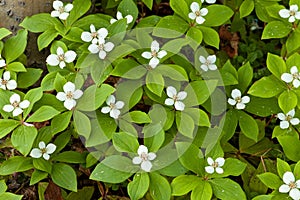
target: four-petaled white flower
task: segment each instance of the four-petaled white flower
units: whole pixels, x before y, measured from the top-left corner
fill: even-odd
[[[119,20],[123,19],[123,16],[121,12],[119,11],[118,10],[116,17],[118,19],[114,19],[114,18],[110,20],[111,25],[112,24]],[[125,16],[125,17],[127,21],[127,24],[130,24],[133,20],[133,19],[132,15],[129,15]]]
[[[165,104],[170,106],[173,105],[174,105],[176,110],[183,111],[185,107],[185,104],[181,101],[183,100],[187,97],[187,93],[185,91],[181,91],[177,93],[177,90],[172,86],[168,86],[166,90],[167,92],[167,96],[170,97],[165,100]]]
[[[199,3],[195,2],[194,2],[190,5],[190,9],[193,11],[190,13],[189,13],[188,17],[193,20],[197,19],[196,20],[196,23],[199,24],[203,24],[205,22],[205,18],[202,16],[206,16],[208,14],[208,10],[209,9],[205,8],[200,9],[200,7]]]
[[[113,51],[111,50],[114,48],[114,44],[111,42],[109,42],[105,43],[105,40],[103,38],[99,38],[97,44],[91,44],[88,48],[89,51],[93,54],[99,53],[99,58],[101,59],[105,59],[107,55],[107,52]]]
[[[72,110],[76,105],[76,101],[75,100],[79,99],[83,94],[83,92],[82,91],[78,89],[76,91],[75,86],[75,84],[71,82],[67,82],[63,87],[64,92],[58,92],[56,96],[57,99],[61,101],[64,101],[64,107],[68,109],[68,110]]]
[[[5,59],[2,58],[0,54],[0,68],[1,68],[6,66],[6,62]]]
[[[73,9],[73,5],[71,4],[70,3],[65,6],[64,6],[62,1],[56,0],[53,3],[53,7],[55,10],[51,12],[51,16],[54,17],[58,17],[62,20],[66,20],[68,18],[69,14],[69,12]]]
[[[97,31],[96,30],[95,26],[92,23],[90,26],[90,32],[84,31],[81,35],[81,39],[86,42],[93,42],[91,43],[96,44],[98,41],[98,36],[99,36],[103,35],[103,31],[107,32],[108,31],[104,28],[102,28]]]
[[[215,171],[219,174],[223,174],[224,172],[224,171],[221,167],[224,165],[225,161],[225,159],[221,157],[218,157],[215,161],[210,157],[207,158],[207,163],[210,165],[205,167],[205,171],[210,174],[213,174]]]
[[[299,200],[300,198],[300,190],[299,192],[300,184],[300,180],[295,181],[295,177],[293,173],[288,171],[283,174],[283,182],[286,184],[284,184],[279,187],[279,192],[282,193],[289,193],[289,195],[292,199],[297,200]]]
[[[9,89],[7,90],[12,90],[16,89],[17,85],[16,81],[14,80],[10,80],[11,76],[10,77],[10,73],[9,71],[5,71],[3,74],[3,78],[1,79],[0,80],[0,88],[5,89],[3,90]]]
[[[250,98],[251,97],[247,96],[242,97],[241,95],[241,91],[237,89],[233,89],[235,90],[232,90],[231,94],[232,98],[228,98],[228,103],[233,106],[235,105],[237,109],[244,109],[246,107],[245,104],[250,102]]]
[[[46,61],[49,65],[54,66],[60,65],[59,66],[62,70],[65,66],[66,68],[66,63],[70,63],[74,61],[77,55],[74,51],[70,50],[66,52],[60,47],[58,47],[57,50],[56,54],[52,54],[47,57]]]
[[[52,154],[56,149],[56,145],[55,145],[51,143],[50,143],[46,146],[45,142],[41,141],[40,143],[39,141],[39,148],[33,148],[31,151],[30,156],[34,158],[39,158],[43,156],[43,157],[45,160],[49,160],[50,156],[50,154]]]
[[[159,45],[159,44],[155,39],[151,44],[151,52],[149,52],[147,51],[142,53],[142,57],[147,58],[145,59],[150,59],[149,64],[152,67],[150,68],[155,68],[159,63],[160,62],[159,58],[160,59],[167,55],[167,52],[164,50],[158,51],[160,50]]]
[[[154,160],[156,158],[156,154],[152,152],[149,152],[148,154],[148,148],[146,146],[142,145],[140,145],[137,151],[137,152],[139,156],[133,158],[133,161],[132,159],[133,164],[141,164],[141,169],[145,171],[146,172],[150,172],[150,171],[152,167],[152,163],[150,161]]]
[[[101,110],[101,112],[105,114],[110,113],[110,117],[115,118],[113,119],[117,119],[119,116],[121,112],[120,111],[124,106],[125,105],[123,101],[118,101],[116,102],[115,96],[111,95],[107,98],[106,103],[108,106],[103,107]]]
[[[300,17],[300,11],[298,11],[298,5],[290,5],[290,9],[289,10],[287,9],[282,9],[279,11],[279,15],[283,18],[289,18],[288,21],[292,23],[293,21],[294,23],[297,18],[299,21]]]
[[[280,128],[283,129],[287,129],[290,125],[290,124],[294,125],[298,125],[300,122],[300,120],[298,118],[294,118],[295,112],[295,110],[293,109],[286,114],[286,115],[283,113],[278,113],[277,116],[281,121],[280,122]]]
[[[10,98],[10,104],[4,106],[3,109],[6,112],[12,112],[13,116],[17,116],[21,114],[23,111],[23,109],[25,109],[29,107],[30,103],[28,100],[23,100],[21,103],[21,99],[19,94],[13,94]]]
[[[300,74],[297,67],[295,66],[294,66],[290,69],[290,73],[284,73],[281,75],[281,79],[285,82],[287,83],[291,83],[291,81],[293,85],[296,89],[297,88],[300,86]]]
[[[212,4],[216,2],[216,0],[201,0],[202,3],[204,3],[204,1],[205,1],[210,4]]]
[[[203,64],[200,66],[202,70],[206,71],[211,70],[217,70],[217,66],[215,64],[216,60],[216,56],[215,55],[211,55],[206,58],[202,56],[199,57],[199,61]]]

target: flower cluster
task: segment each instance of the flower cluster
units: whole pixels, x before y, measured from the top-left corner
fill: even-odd
[[[278,113],[277,116],[281,121],[280,122],[280,127],[281,129],[285,129],[289,128],[290,124],[294,125],[298,125],[300,122],[300,120],[298,118],[294,118],[295,112],[294,108],[293,110],[290,111],[286,114],[282,113]]]
[[[50,66],[55,66],[59,65],[59,66],[62,70],[65,66],[66,68],[66,63],[72,63],[75,59],[77,55],[74,51],[70,50],[65,52],[64,51],[61,47],[58,47],[56,53],[58,54],[51,54],[48,56],[46,60],[47,64],[52,65]]]
[[[11,76],[9,71],[5,71],[3,74],[3,78],[1,79],[0,77],[0,88],[2,88],[4,90],[8,89],[9,90],[13,90],[17,88],[17,82],[14,80],[10,80]]]
[[[205,17],[208,13],[208,9],[206,8],[204,8],[200,9],[200,7],[199,3],[195,2],[194,2],[190,5],[190,10],[191,8],[192,12],[190,12],[188,16],[190,19],[195,20],[197,24],[203,24],[205,21],[204,15]]]
[[[215,160],[214,160],[210,157],[207,158],[207,163],[210,165],[205,167],[205,171],[210,174],[213,174],[215,172],[219,174],[223,174],[224,173],[224,169],[223,171],[222,167],[225,163],[225,159],[221,157],[219,157]]]
[[[217,66],[215,64],[216,60],[216,56],[215,55],[211,55],[206,58],[202,56],[199,57],[199,62],[200,60],[201,64],[200,68],[205,71],[212,70],[212,71],[217,70]]]
[[[281,9],[279,12],[280,17],[284,18],[288,18],[288,21],[292,23],[295,22],[295,21],[300,19],[300,11],[298,11],[298,5],[290,5],[290,9],[289,10],[287,9]]]
[[[287,83],[292,83],[295,88],[298,88],[300,85],[300,74],[297,67],[295,66],[293,66],[292,68],[291,66],[290,73],[283,73],[281,76],[281,80],[282,80]]]
[[[165,102],[166,105],[170,106],[174,105],[175,109],[181,111],[183,111],[185,107],[185,104],[181,101],[183,100],[187,97],[187,93],[185,91],[181,91],[177,93],[177,90],[172,86],[168,86],[166,90],[167,92],[167,96],[170,97],[166,99]]]
[[[57,17],[62,20],[66,20],[68,18],[69,14],[69,12],[73,9],[73,5],[70,3],[64,6],[63,2],[58,0],[55,0],[53,3],[53,5],[54,11],[51,12],[51,16],[53,17]]]
[[[3,109],[4,111],[10,113],[11,111],[14,117],[19,115],[23,113],[23,109],[25,109],[29,107],[30,103],[28,100],[25,100],[21,101],[21,98],[19,94],[14,94],[10,97],[9,102],[10,100],[10,104],[4,105]]]
[[[72,110],[76,105],[76,100],[80,98],[83,94],[83,92],[82,91],[78,89],[76,91],[75,86],[75,84],[71,82],[67,82],[63,87],[64,92],[58,92],[56,96],[57,99],[64,102],[64,107],[68,109],[68,110]]]
[[[46,160],[49,160],[50,156],[50,154],[54,153],[54,152],[56,149],[56,145],[55,145],[51,143],[50,143],[46,146],[45,142],[41,141],[40,143],[39,141],[39,148],[33,148],[30,153],[30,156],[34,158],[38,158],[42,157]]]
[[[103,107],[101,110],[101,112],[105,114],[110,113],[110,117],[115,118],[113,119],[118,119],[119,116],[121,112],[120,111],[124,106],[125,105],[123,101],[117,101],[116,103],[116,99],[115,96],[111,95],[107,98],[106,103],[108,106]]]
[[[232,90],[231,94],[232,98],[228,98],[228,103],[233,106],[236,106],[237,109],[243,109],[247,106],[244,104],[246,104],[250,102],[250,97],[248,96],[244,96],[242,97],[241,91],[237,89],[233,89],[235,90]]]
[[[160,59],[161,59],[168,54],[167,53],[165,50],[162,50],[160,51],[159,43],[155,40],[151,43],[151,52],[145,51],[147,52],[143,52],[141,56],[147,59],[150,59],[149,64],[151,68],[155,69],[160,62],[159,58]]]
[[[146,172],[150,172],[150,171],[152,167],[152,163],[150,161],[154,160],[156,158],[156,154],[152,152],[148,152],[148,148],[146,146],[142,145],[140,145],[137,151],[137,152],[139,156],[133,158],[132,161],[133,164],[141,164],[141,169],[145,171]]]
[[[300,186],[300,180],[295,181],[295,177],[293,173],[288,171],[283,174],[283,180],[284,184],[279,187],[279,192],[282,193],[289,193],[289,195],[292,199],[297,200],[299,200],[300,198],[300,190],[299,192]]]

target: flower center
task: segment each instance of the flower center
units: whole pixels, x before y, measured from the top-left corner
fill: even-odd
[[[218,162],[214,162],[212,165],[212,167],[217,168],[219,166]]]
[[[104,50],[104,44],[100,44],[99,43],[98,48],[100,51]]]
[[[196,11],[195,14],[197,17],[201,16],[201,15],[200,11]]]
[[[73,93],[70,91],[69,90],[66,94],[66,96],[68,99],[72,99],[73,97]]]
[[[43,154],[47,153],[47,149],[45,148],[41,148],[43,149],[40,149],[42,154]]]
[[[64,61],[65,59],[65,55],[63,54],[59,55],[58,56],[59,61]]]
[[[297,184],[294,182],[290,182],[288,186],[292,189],[293,189],[297,188]]]
[[[147,161],[148,159],[148,154],[144,152],[143,152],[140,157],[142,157],[140,158],[144,161]]]
[[[177,101],[178,100],[178,96],[176,95],[174,95],[173,98],[174,101]]]
[[[6,80],[2,79],[1,81],[1,85],[6,85],[8,82],[8,80]]]
[[[115,109],[115,107],[116,107],[114,103],[110,103],[110,105],[109,105],[111,109]]]
[[[157,52],[156,51],[152,51],[151,53],[152,57],[157,57]]]
[[[289,121],[293,118],[292,116],[288,115],[287,117],[286,115],[286,120]]]
[[[235,100],[237,103],[241,103],[242,102],[242,98],[241,97],[237,97],[236,99],[235,97]]]
[[[62,6],[61,7],[60,6],[58,10],[61,14],[64,13],[64,7]]]
[[[15,101],[12,103],[13,108],[14,107],[15,108],[19,107],[19,102]]]
[[[292,74],[292,75],[294,79],[299,79],[300,78],[300,74],[299,73],[296,73]]]
[[[98,33],[96,32],[92,32],[91,35],[94,39],[95,38],[98,36]]]
[[[290,11],[290,15],[293,16],[295,16],[296,12],[294,11]]]

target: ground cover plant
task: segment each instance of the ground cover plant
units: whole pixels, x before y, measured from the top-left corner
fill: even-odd
[[[299,139],[300,77],[300,27],[300,1],[260,0],[231,1],[201,0],[172,0],[168,1],[152,0],[104,0],[100,1],[78,0],[67,2],[54,0],[51,13],[41,13],[26,17],[19,25],[23,28],[14,35],[6,28],[0,28],[0,135],[1,139],[0,190],[0,199],[133,199],[161,200],[178,199],[207,200],[211,199],[238,200],[248,199],[261,200],[300,199],[300,143]],[[25,53],[29,31],[38,34],[37,45],[40,51],[49,51],[43,66],[28,66]]]

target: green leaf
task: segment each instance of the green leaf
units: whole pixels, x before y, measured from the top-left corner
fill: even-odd
[[[218,198],[224,200],[245,200],[247,199],[246,196],[244,192],[241,188],[239,184],[235,182],[230,179],[226,178],[214,179],[209,180],[213,190],[213,194]]]
[[[3,138],[4,137],[12,131],[18,126],[20,125],[20,122],[15,120],[9,119],[0,119],[0,128],[1,126],[0,133],[0,138]]]
[[[17,195],[12,193],[6,192],[1,194],[0,195],[0,199],[13,200],[21,200],[23,197],[23,195]]]
[[[245,163],[237,159],[231,158],[227,158],[223,167],[224,173],[222,174],[216,174],[216,173],[211,176],[214,178],[218,178],[232,176],[238,176],[242,174],[245,170],[247,166]]]
[[[202,181],[202,180],[198,182],[196,186],[192,191],[191,196],[191,200],[200,200],[198,199],[205,200],[209,200],[211,199],[213,194],[212,192],[212,188],[210,184],[206,181]]]
[[[113,72],[112,70],[111,75],[129,79],[140,79],[145,75],[147,71],[143,66],[132,59],[124,59],[124,60],[120,62],[115,66]]]
[[[0,194],[4,193],[7,189],[7,184],[6,186],[5,180],[1,180],[0,183]]]
[[[131,122],[139,124],[147,123],[151,123],[151,120],[149,116],[145,113],[141,111],[132,111],[130,112],[129,112],[122,116],[122,118],[129,122]]]
[[[200,109],[196,108],[186,108],[183,112],[187,113],[194,121],[195,125],[202,126],[210,127],[211,123],[210,125],[210,120],[207,114],[207,113]]]
[[[25,50],[27,43],[27,34],[28,34],[27,30],[19,30],[16,36],[14,36],[10,38],[5,42],[4,49],[4,56],[6,60],[7,65],[8,64],[15,60],[22,55]]]
[[[9,29],[4,28],[0,28],[0,40],[1,40],[11,34],[11,31],[7,30]]]
[[[223,131],[222,136],[222,141],[228,141],[234,134],[235,133],[238,122],[238,117],[236,113],[236,110],[229,110],[223,117],[221,120],[220,125]]]
[[[163,143],[165,139],[165,133],[161,124],[157,123],[152,123],[148,125],[145,125],[142,132],[144,135],[144,145],[148,147],[149,151],[154,152],[158,151]]]
[[[274,189],[278,189],[282,184],[282,180],[276,175],[270,172],[265,172],[265,173],[257,175],[260,180],[269,188]]]
[[[119,183],[123,182],[127,179],[133,174],[129,168],[127,167],[132,165],[132,161],[129,159],[122,156],[118,156],[114,155],[116,156],[110,156],[106,158],[100,163],[97,165],[91,174],[90,179],[98,181],[101,181],[109,183]]]
[[[271,21],[265,26],[262,35],[262,39],[280,38],[286,37],[291,31],[292,29],[292,27],[290,23],[285,23],[281,21]]]
[[[201,31],[203,35],[203,39],[206,44],[216,48],[219,49],[220,38],[218,32],[216,32],[213,28],[201,26],[199,28]]]
[[[201,179],[198,177],[194,175],[182,175],[175,178],[174,178],[171,184],[172,190],[172,195],[175,196],[182,196],[186,194],[195,188],[200,181],[201,183]]]
[[[247,111],[258,116],[265,117],[272,115],[272,114],[281,112],[281,110],[278,105],[278,100],[275,98],[260,98],[252,96],[251,97],[251,103],[249,104],[247,104],[246,109]]]
[[[239,119],[239,125],[243,134],[247,137],[257,142],[258,138],[259,131],[258,126],[255,120],[249,115],[242,111],[240,111],[239,113],[238,111]]]
[[[139,146],[139,144],[137,138],[132,135],[133,134],[122,132],[118,132],[120,133],[115,133],[113,136],[113,143],[115,148],[120,152],[132,152],[136,153]]]
[[[37,40],[38,47],[39,51],[40,51],[45,48],[49,46],[50,44],[59,34],[55,29],[49,29],[47,30],[40,35],[39,36]]]
[[[80,152],[70,151],[65,151],[61,153],[52,157],[52,160],[68,163],[85,163],[85,159],[86,155],[85,157],[86,154],[78,153]]]
[[[300,48],[300,32],[299,28],[295,30],[289,35],[289,37],[287,39],[286,43],[287,53],[290,54]]]
[[[31,115],[26,121],[29,122],[41,122],[46,121],[50,119],[51,119],[61,113],[52,107],[50,106],[42,106]]]
[[[70,41],[75,42],[82,43],[81,35],[83,31],[83,30],[77,27],[72,27],[68,33],[66,33],[68,34],[64,36],[64,38]]]
[[[96,189],[92,186],[87,186],[83,187],[84,188],[78,190],[77,192],[73,192],[69,193],[66,199],[67,200],[88,200],[92,199],[93,193],[94,195],[94,189]]]
[[[251,200],[269,200],[273,199],[274,196],[272,195],[260,195],[255,197]]]
[[[176,14],[180,16],[184,19],[188,21],[189,21],[188,15],[189,13],[189,9],[187,4],[185,0],[170,0],[170,5],[172,9]]]
[[[13,62],[9,64],[8,64],[6,69],[10,71],[19,72],[25,72],[27,71],[25,67],[22,63],[18,62]]]
[[[286,113],[293,109],[297,106],[298,99],[296,94],[292,91],[291,90],[287,90],[280,94],[280,96],[278,98],[278,102],[279,106],[282,110],[285,114]]]
[[[247,0],[243,1],[240,7],[240,18],[246,17],[246,16],[250,15],[254,8],[254,1],[252,0]]]
[[[26,68],[27,72],[23,72],[18,74],[17,85],[18,83],[18,88],[27,88],[31,86],[39,80],[43,71],[44,70],[33,68]]]
[[[89,30],[91,24],[93,24],[96,28],[107,27],[111,24],[110,23],[111,16],[110,16],[103,14],[97,13],[99,14],[90,14],[80,19],[75,22],[74,21],[73,27],[77,27],[84,30]]]
[[[241,89],[241,92],[244,93],[249,85],[250,85],[251,82],[253,77],[253,70],[249,62],[247,62],[247,63],[238,69],[238,75],[239,89]]]
[[[300,154],[298,153],[300,150],[300,142],[298,138],[290,135],[281,135],[277,137],[277,139],[280,144],[281,145],[286,156],[288,158],[291,160],[296,162],[300,160]]]
[[[48,163],[50,162],[48,161],[41,157],[42,158],[34,159],[33,160],[33,164],[34,168],[44,172],[46,172],[50,174],[52,170],[52,165],[53,167],[52,163]]]
[[[32,174],[30,180],[30,185],[33,185],[41,181],[46,178],[47,178],[48,174],[49,173],[45,172],[35,169]]]
[[[73,191],[77,192],[77,177],[75,172],[73,168],[66,164],[60,163],[55,163],[53,166],[53,168],[51,173],[51,177],[54,183],[63,188]]]
[[[25,119],[29,113],[30,113],[32,109],[34,104],[42,98],[43,94],[43,92],[41,88],[39,87],[40,88],[35,88],[28,91],[24,97],[24,99],[28,100],[30,103],[30,104],[28,108],[24,110],[23,117]]]
[[[21,126],[20,126],[14,130],[11,137],[11,141],[14,147],[19,151],[25,156],[31,151],[33,144],[34,141],[38,133],[37,134],[37,129],[34,127],[30,127],[23,125]]]
[[[179,17],[175,16],[168,16],[161,18],[157,25],[156,26],[153,31],[153,35],[157,37],[168,38],[176,38],[181,36],[188,30],[189,26],[189,24],[185,21]]]
[[[178,132],[187,137],[192,138],[194,137],[194,130],[195,124],[193,118],[187,114],[183,112],[178,112],[180,111],[176,112],[176,123],[178,131]]]
[[[68,126],[70,122],[70,120],[72,116],[72,111],[69,111],[65,112],[61,114],[54,117],[51,122],[51,132],[53,135],[60,132],[65,130]]]
[[[12,173],[19,172],[23,172],[29,170],[33,168],[32,161],[32,159],[27,157],[18,156],[14,156],[3,162],[0,167],[0,175],[4,176],[14,174]]]
[[[267,67],[271,73],[275,76],[280,80],[281,80],[281,75],[285,72],[287,71],[286,65],[283,59],[283,58],[273,54],[269,53],[268,52],[267,61]]]
[[[107,84],[102,84],[99,89],[96,85],[93,85],[87,88],[84,92],[82,97],[78,100],[77,104],[76,109],[83,111],[93,111],[98,109],[106,100],[108,96],[112,94],[115,90],[116,89]]]
[[[282,178],[284,173],[288,171],[292,171],[288,163],[284,161],[279,158],[277,158],[277,171],[280,178]]]
[[[37,33],[46,31],[50,29],[53,29],[54,25],[57,24],[61,23],[57,18],[53,18],[49,13],[42,13],[27,17],[26,17],[20,25],[22,27],[29,30],[31,32]]]
[[[157,72],[164,76],[177,81],[188,81],[188,77],[186,71],[181,67],[177,65],[159,65],[155,70],[155,72]]]
[[[70,13],[66,21],[67,26],[71,26],[73,23],[87,12],[91,6],[91,1],[89,0],[75,0],[73,3],[73,8]]]
[[[259,97],[264,98],[270,98],[275,96],[282,92],[286,89],[284,84],[275,77],[276,76],[271,75],[271,76],[264,77],[255,82],[254,83],[250,88],[248,92],[248,94]]]
[[[142,0],[142,1],[151,11],[153,4],[153,0]]]
[[[170,199],[171,197],[171,188],[169,183],[165,178],[160,175],[156,173],[149,173],[150,180],[150,184],[149,188],[150,194],[153,199],[154,200],[163,200]]]
[[[215,5],[217,4],[213,5],[207,6],[208,12],[204,19],[206,19],[203,25],[208,26],[219,26],[225,23],[233,16],[234,12],[229,7],[222,5]],[[223,17],[220,17],[221,16]]]
[[[164,88],[164,80],[161,74],[157,73],[156,71],[152,70],[147,73],[146,80],[146,85],[149,90],[155,94],[159,96],[161,96]]]
[[[149,181],[150,183],[149,177],[147,173],[136,173],[132,181],[128,184],[127,188],[130,199],[135,200],[141,199],[145,194],[147,191],[149,187]]]
[[[86,139],[90,137],[89,136],[91,132],[91,126],[90,119],[83,113],[79,111],[75,110],[73,114],[74,126],[79,135],[81,135],[85,137]]]

